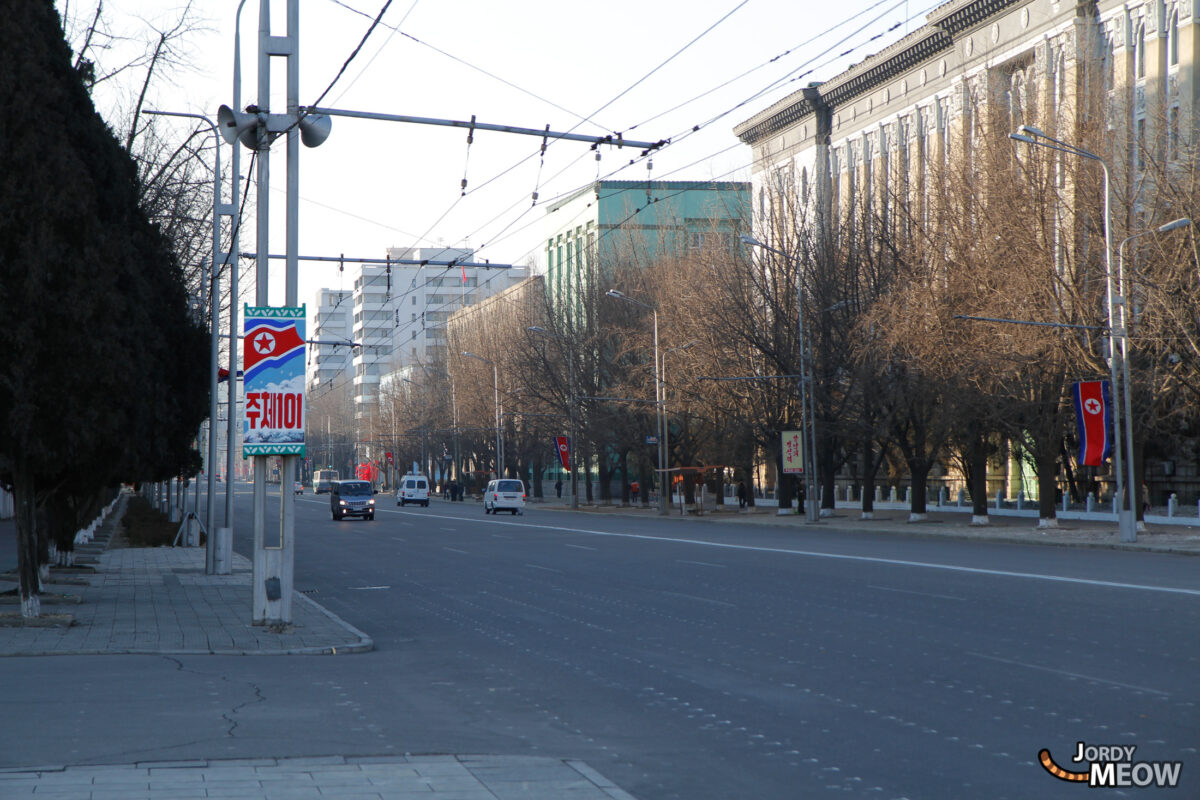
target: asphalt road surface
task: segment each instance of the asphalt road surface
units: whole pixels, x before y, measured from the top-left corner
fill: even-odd
[[[295,588],[371,636],[377,650],[347,657],[70,657],[0,660],[6,719],[29,721],[30,727],[6,725],[0,736],[0,766],[197,758],[416,753],[532,754],[583,759],[640,800],[725,798],[1051,798],[1082,789],[1052,777],[1037,762],[1043,747],[1067,770],[1078,743],[1137,745],[1135,761],[1183,761],[1181,797],[1200,796],[1200,637],[1200,571],[1194,558],[1098,550],[1023,546],[567,512],[532,508],[523,516],[485,516],[479,503],[432,501],[430,508],[399,508],[382,494],[376,520],[331,521],[326,498],[297,498]],[[249,556],[248,522],[235,527],[235,549]],[[237,497],[237,514],[249,520],[249,486]]]

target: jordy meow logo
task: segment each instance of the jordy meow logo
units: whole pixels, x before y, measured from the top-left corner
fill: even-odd
[[[1091,787],[1109,788],[1114,787],[1177,787],[1182,767],[1181,762],[1153,761],[1134,761],[1136,745],[1091,745],[1079,740],[1071,760],[1075,764],[1087,765],[1084,771],[1066,769],[1055,762],[1048,749],[1039,750],[1038,760],[1045,770],[1063,781],[1085,783]]]

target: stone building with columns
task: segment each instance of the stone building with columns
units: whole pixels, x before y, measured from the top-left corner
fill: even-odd
[[[1080,121],[1079,107],[1098,98],[1103,104],[1112,152],[1105,154],[1117,173],[1134,170],[1146,149],[1168,155],[1197,140],[1200,87],[1195,75],[1200,62],[1200,0],[1075,0],[951,0],[927,15],[926,24],[886,49],[825,82],[812,85],[781,100],[735,127],[738,137],[753,148],[752,186],[756,225],[767,216],[771,196],[786,176],[827,223],[859,193],[887,191],[883,186],[902,164],[917,188],[935,160],[948,158],[956,143],[969,153],[972,115],[1002,103],[1012,115],[1014,131],[1027,120],[1069,139],[1067,127]]]
[[[1146,170],[1149,160],[1168,164],[1187,152],[1194,165],[1200,146],[1200,0],[950,0],[931,11],[919,29],[827,81],[812,84],[764,109],[735,127],[735,134],[753,149],[752,200],[755,230],[770,240],[782,216],[803,214],[802,227],[831,242],[860,214],[907,196],[916,215],[956,203],[952,185],[940,180],[949,165],[973,164],[986,128],[996,138],[1030,124],[1058,138],[1094,148],[1112,170],[1114,212],[1111,224],[1114,240],[1157,222],[1150,207],[1159,200],[1154,182],[1167,172]],[[1070,156],[1059,159],[1056,189],[1068,218],[1100,203],[1098,192],[1087,195]],[[1080,222],[1067,220],[1061,248],[1096,248]],[[978,169],[977,182],[987,183],[987,169]]]

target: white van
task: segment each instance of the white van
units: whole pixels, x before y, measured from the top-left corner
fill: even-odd
[[[421,474],[407,474],[401,480],[395,494],[397,505],[404,506],[409,503],[416,503],[428,507],[429,503],[429,483],[427,477]]]
[[[485,514],[495,514],[501,510],[509,510],[513,515],[524,514],[526,494],[523,482],[517,479],[499,479],[490,481],[484,491],[483,501]]]

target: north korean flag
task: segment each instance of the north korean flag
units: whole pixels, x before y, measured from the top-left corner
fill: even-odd
[[[256,368],[261,362],[278,363],[283,361],[298,348],[303,348],[304,343],[298,332],[295,320],[260,319],[244,336],[243,354],[245,373],[257,372]]]
[[[1073,383],[1073,400],[1076,414],[1078,435],[1080,444],[1079,464],[1086,466],[1100,466],[1110,457],[1112,449],[1111,430],[1110,382],[1106,381],[1089,381]]]

